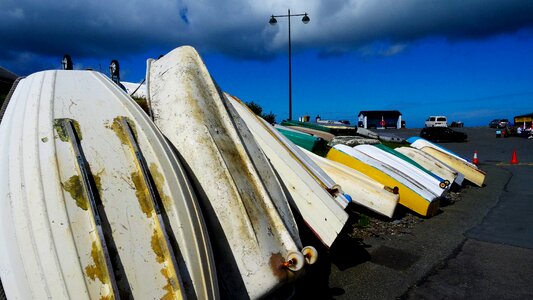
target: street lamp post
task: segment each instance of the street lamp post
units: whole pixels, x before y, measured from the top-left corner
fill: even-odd
[[[288,17],[288,73],[289,103],[289,120],[292,120],[292,75],[291,52],[291,25],[290,18],[292,17],[303,16],[302,21],[306,25],[310,20],[310,19],[307,13],[301,14],[291,14],[288,8],[288,15],[272,15],[269,21],[269,24],[274,25],[278,24],[276,18],[281,17]]]

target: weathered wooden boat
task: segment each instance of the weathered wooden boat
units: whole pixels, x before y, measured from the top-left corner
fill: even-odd
[[[486,173],[483,171],[473,167],[473,165],[463,160],[458,158],[454,155],[452,155],[439,149],[433,147],[425,146],[427,147],[422,147],[422,151],[430,155],[453,168],[454,169],[463,174],[465,179],[473,183],[478,186],[482,187],[485,180]]]
[[[464,179],[464,175],[439,160],[428,154],[418,149],[410,147],[401,147],[393,149],[394,150],[407,156],[421,165],[425,168],[443,178],[451,182],[455,182],[457,185],[461,186]]]
[[[393,187],[397,187],[400,196],[399,203],[404,206],[423,216],[433,216],[438,210],[440,201],[438,197],[419,183],[410,179],[396,169],[381,162],[348,146],[342,145],[335,145],[328,153],[326,158],[336,161],[347,166],[355,169],[386,186]]]
[[[20,81],[9,100],[6,112],[0,124],[0,279],[8,299],[108,299],[131,298],[145,299],[162,298],[166,299],[197,298],[215,299],[219,297],[213,256],[203,218],[191,186],[180,164],[162,135],[143,111],[115,84],[97,71],[60,71],[37,72]]]
[[[389,167],[397,169],[404,177],[420,184],[426,189],[438,197],[442,196],[447,186],[443,179],[439,180],[406,161],[379,148],[373,145],[360,145],[353,148],[355,150],[365,154],[389,166]]]
[[[363,206],[371,210],[388,217],[392,217],[399,199],[398,191],[391,187],[385,186],[362,173],[354,169],[348,167],[340,163],[322,157],[308,151],[304,150],[305,154],[310,158],[336,182],[342,186],[345,193],[349,194],[353,202]]]
[[[317,136],[302,132],[282,126],[277,126],[276,129],[284,135],[288,139],[293,143],[307,150],[318,153],[325,153],[327,146],[327,142],[323,139]]]
[[[226,94],[226,98],[231,104],[248,127],[258,143],[280,176],[292,198],[293,205],[316,235],[327,247],[331,246],[344,226],[348,219],[348,215],[343,209],[342,201],[347,202],[337,188],[326,184],[300,159],[293,149],[298,148],[269,124],[257,116],[235,97]]]
[[[327,132],[326,132],[310,128],[298,126],[288,126],[285,128],[290,128],[295,130],[301,132],[313,135],[321,138],[328,142],[329,142],[336,136],[332,134]]]
[[[432,172],[408,156],[404,154],[382,144],[378,144],[374,146],[407,162],[413,166],[414,166],[423,172],[433,177],[439,181],[439,187],[444,188],[449,186],[453,181],[454,180],[451,181],[440,176],[439,175]]]
[[[222,294],[232,299],[263,297],[300,275],[305,259],[301,252],[302,247],[296,229],[296,225],[281,187],[266,158],[241,120],[237,120],[231,117],[220,90],[211,77],[201,58],[194,48],[185,46],[177,48],[157,60],[148,60],[147,77],[148,98],[153,114],[154,122],[177,150],[188,170],[199,196],[215,250],[215,259],[220,277]]]

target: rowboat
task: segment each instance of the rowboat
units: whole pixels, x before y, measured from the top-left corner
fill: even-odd
[[[305,150],[302,151],[310,158],[336,182],[343,187],[343,191],[351,196],[352,202],[356,203],[385,216],[392,218],[399,199],[399,195],[394,193],[394,188],[383,185],[374,180],[362,173],[354,169],[348,167],[340,163],[327,159]]]
[[[199,196],[215,250],[215,259],[220,277],[223,296],[230,298],[259,298],[265,296],[298,276],[305,261],[295,222],[282,189],[275,174],[250,133],[240,120],[231,117],[220,90],[213,80],[199,55],[193,47],[186,46],[177,48],[157,60],[148,60],[147,77],[148,98],[155,123],[179,153],[188,170]]]
[[[150,299],[154,298],[179,299],[187,297],[213,299],[219,297],[213,255],[203,218],[194,194],[182,167],[166,141],[148,117],[119,87],[99,72],[62,70],[35,73],[20,81],[12,95],[0,125],[0,258],[0,277],[8,299],[56,299],[75,298],[110,299],[127,298]]]
[[[401,147],[393,149],[394,150],[407,156],[421,165],[428,170],[445,179],[451,182],[455,182],[457,185],[461,186],[464,179],[464,175],[442,162],[430,155],[418,149],[410,147]]]
[[[296,146],[289,141],[268,123],[259,118],[240,101],[235,97],[226,94],[226,99],[235,109],[252,133],[255,139],[276,170],[291,196],[294,207],[312,230],[325,246],[330,247],[335,240],[349,218],[341,204],[342,199],[335,200],[340,196],[339,191],[321,181],[313,171],[300,159],[294,150]]]
[[[374,146],[388,153],[397,157],[422,171],[423,172],[433,177],[439,181],[439,187],[444,188],[449,186],[453,180],[451,181],[440,176],[439,175],[432,172],[408,156],[404,154],[382,144],[378,144]]]
[[[290,128],[295,130],[301,132],[313,135],[321,138],[328,142],[329,142],[336,136],[332,134],[327,132],[326,132],[310,128],[303,127],[299,126],[288,126],[285,128]]]
[[[281,133],[288,139],[293,143],[303,148],[313,152],[322,153],[326,151],[327,146],[327,142],[321,138],[313,135],[295,130],[291,128],[288,128],[284,126],[277,126],[276,129]]]
[[[333,160],[352,168],[389,187],[398,187],[399,196],[399,204],[400,204],[423,216],[432,216],[438,211],[439,205],[439,198],[434,194],[427,190],[424,186],[417,182],[413,181],[398,170],[352,148],[344,145],[335,145],[328,153],[326,158]]]
[[[331,129],[327,127],[318,124],[307,122],[303,122],[291,120],[285,120],[281,122],[281,125],[286,126],[299,126],[313,129],[325,132],[331,133]]]
[[[404,160],[372,145],[360,145],[352,148],[375,159],[399,171],[403,176],[405,178],[422,185],[426,189],[438,197],[442,196],[447,186],[444,180],[433,177],[415,166]]]
[[[453,168],[464,175],[464,178],[471,182],[480,187],[482,186],[485,179],[486,173],[483,171],[473,167],[473,165],[460,159],[455,156],[436,148],[427,146],[421,148],[422,151],[430,155]]]
[[[460,160],[464,161],[472,167],[477,169],[477,166],[469,161],[469,160],[443,147],[424,139],[423,138],[414,136],[406,140],[411,144],[410,146],[418,149],[422,149],[424,147],[431,147],[455,157]]]
[[[293,143],[282,134],[279,133],[279,128],[287,128],[283,126],[274,125],[274,128],[278,129],[278,132],[274,132],[274,134],[288,151],[297,158],[297,159],[314,178],[333,196],[339,206],[343,209],[345,209],[350,201],[344,195],[344,193],[340,185],[338,184],[325,172],[305,153],[309,151]],[[228,94],[227,93],[226,98],[232,98],[237,101],[236,105],[239,104],[239,100],[235,97]],[[263,124],[263,119],[257,118]]]
[[[301,122],[293,120],[285,120],[281,122],[281,125],[286,126],[298,126],[317,130],[330,133],[336,135],[355,135],[357,131],[356,127],[351,126],[347,126],[343,124],[342,125],[336,124],[320,123],[310,122]]]

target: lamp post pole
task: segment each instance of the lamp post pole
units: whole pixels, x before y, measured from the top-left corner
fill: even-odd
[[[269,21],[269,24],[274,25],[278,24],[276,18],[281,17],[288,17],[288,76],[289,110],[289,120],[292,120],[292,73],[291,50],[291,22],[290,18],[292,17],[303,16],[302,21],[306,25],[310,20],[307,13],[301,14],[291,14],[288,8],[288,15],[272,15]]]

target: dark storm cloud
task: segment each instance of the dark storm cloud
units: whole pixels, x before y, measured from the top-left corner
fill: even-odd
[[[268,19],[271,14],[285,14],[289,5],[295,13],[308,12],[312,21],[305,26],[296,18],[292,19],[293,43],[295,49],[312,48],[320,50],[325,55],[357,50],[369,54],[372,44],[379,42],[390,43],[391,49],[379,49],[379,55],[394,55],[406,47],[410,42],[429,37],[441,37],[453,40],[478,39],[531,27],[533,23],[533,1],[515,0],[360,0],[350,0],[271,1],[267,2],[236,0],[217,1],[197,0],[157,0],[153,1],[123,0],[108,1],[98,0],[47,1],[27,0],[1,0],[0,21],[0,64],[12,62],[37,64],[39,57],[59,57],[66,53],[79,57],[108,57],[135,55],[151,49],[170,49],[181,44],[190,44],[205,52],[219,52],[236,58],[253,59],[267,59],[286,50],[287,34],[287,18],[280,18],[277,26],[268,26]]]

